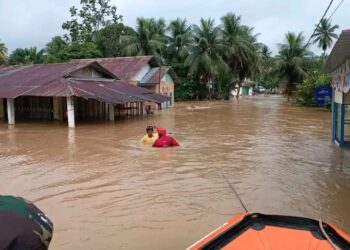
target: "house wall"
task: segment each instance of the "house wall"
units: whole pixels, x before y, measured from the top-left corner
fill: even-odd
[[[335,91],[334,94],[334,101],[339,104],[342,104],[343,102],[343,93],[339,91]]]
[[[350,105],[350,89],[349,82],[347,78],[350,71],[350,59],[347,59],[344,63],[337,68],[333,73],[332,83],[334,91],[333,99],[332,118],[332,137],[334,141],[338,146],[343,147],[349,147],[350,143],[350,125],[347,121],[349,116],[349,112],[348,105]]]
[[[170,75],[168,74],[166,74],[162,79],[157,93],[158,93],[171,97],[172,99],[171,101],[163,103],[162,106],[162,108],[167,108],[174,107],[174,94],[175,96],[174,89],[174,81]]]
[[[96,78],[104,78],[103,74],[97,71],[92,67],[91,66],[89,67],[84,68],[72,73],[71,76],[75,77],[79,77]]]
[[[132,79],[129,79],[133,82],[140,82],[147,73],[151,70],[151,66],[148,64],[146,65],[142,68],[140,70]]]

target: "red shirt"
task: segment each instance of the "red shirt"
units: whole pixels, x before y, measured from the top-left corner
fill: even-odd
[[[153,145],[153,147],[172,147],[179,146],[179,145],[176,140],[172,137],[168,136],[163,136],[159,138]]]

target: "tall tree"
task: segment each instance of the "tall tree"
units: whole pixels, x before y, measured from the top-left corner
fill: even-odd
[[[73,42],[91,42],[95,41],[96,35],[98,31],[109,25],[118,23],[122,20],[122,16],[117,14],[117,7],[110,4],[110,0],[81,0],[80,2],[81,6],[80,10],[74,6],[70,7],[71,20],[64,22],[62,26],[63,29],[69,31],[69,36],[65,37]]]
[[[322,49],[323,50],[323,54],[325,57],[326,53],[326,50],[332,46],[334,39],[338,39],[338,35],[334,32],[340,27],[337,25],[332,25],[331,20],[327,19],[323,19],[320,24],[321,25],[317,26],[315,34],[313,36],[313,42],[318,44],[318,47]]]
[[[225,48],[223,55],[224,59],[238,79],[238,88],[237,93],[239,93],[241,85],[243,81],[246,77],[250,77],[256,69],[257,63],[257,50],[258,46],[257,41],[257,35],[253,34],[253,29],[247,26],[241,25],[241,17],[236,15],[232,13],[228,13],[226,16],[222,17],[222,24],[223,40]],[[236,96],[239,98],[239,95]]]
[[[4,43],[0,42],[0,64],[6,61],[7,60],[7,56],[8,50]]]
[[[102,52],[103,57],[118,57],[122,55],[121,50],[121,36],[125,35],[126,30],[125,26],[121,23],[117,23],[119,24],[112,24],[107,26],[98,32],[97,34],[95,43],[100,51]]]
[[[279,76],[275,70],[274,69],[275,58],[273,56],[272,58],[272,53],[268,46],[264,44],[260,44],[258,47],[258,71],[256,75],[254,76],[253,80],[257,81],[258,82],[267,89],[273,89],[277,87]]]
[[[192,44],[192,32],[191,27],[187,24],[187,20],[178,18],[178,19],[171,21],[169,26],[168,29],[169,34],[168,39],[168,55],[171,61],[173,59],[184,60],[189,55],[189,51],[190,47]]]
[[[58,54],[63,50],[69,45],[61,36],[56,36],[51,39],[51,40],[46,46],[44,50],[45,50],[44,59],[43,57],[44,63],[55,63],[60,62],[62,61],[58,58]]]
[[[221,31],[219,27],[215,26],[215,21],[212,19],[204,19],[202,18],[199,26],[193,24],[193,35],[194,43],[190,50],[190,53],[185,62],[185,63],[189,68],[189,73],[192,75],[198,80],[205,84],[208,90],[209,98],[211,98],[211,90],[213,86],[213,82],[218,66],[224,64],[221,55],[223,48],[221,38]]]
[[[157,20],[153,18],[149,19],[145,18],[137,18],[137,26],[136,30],[129,28],[126,32],[127,34],[121,37],[121,41],[123,50],[123,54],[127,56],[146,55],[154,55],[160,57],[164,54],[166,47],[165,29],[166,29],[165,21],[162,19]]]
[[[47,54],[55,56],[56,55],[63,49],[67,46],[68,46],[68,43],[60,36],[56,36],[52,38],[50,42],[46,45],[45,50],[45,51]]]
[[[24,48],[26,49],[19,48],[13,51],[9,57],[9,63],[13,65],[18,64],[36,64],[43,63],[43,58],[44,50],[42,50],[38,51],[36,47],[33,47],[29,48]]]
[[[56,55],[59,61],[62,62],[68,61],[74,59],[81,59],[98,58],[102,56],[101,52],[98,49],[94,43],[86,42],[88,43],[82,43],[74,42],[65,47]]]
[[[307,76],[306,60],[313,54],[308,50],[309,46],[305,44],[305,40],[302,33],[296,34],[292,32],[288,32],[285,36],[285,42],[279,45],[279,53],[276,59],[276,68],[282,77],[286,79],[290,88],[292,83],[301,83],[303,79]]]

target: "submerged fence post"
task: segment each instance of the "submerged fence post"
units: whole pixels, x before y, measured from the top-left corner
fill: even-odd
[[[61,120],[62,114],[61,97],[53,97],[53,119],[56,120]]]
[[[7,108],[8,120],[8,124],[13,125],[15,124],[15,116],[14,99],[12,98],[7,98]]]
[[[71,128],[75,128],[75,118],[74,105],[74,101],[72,96],[67,96],[67,109],[68,123],[68,127]]]
[[[110,121],[114,121],[115,119],[115,108],[113,104],[109,104],[109,119]]]

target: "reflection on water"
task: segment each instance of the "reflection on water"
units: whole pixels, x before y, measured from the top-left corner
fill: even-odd
[[[23,123],[9,129],[6,123],[0,123],[0,173],[3,180],[0,184],[1,193],[23,196],[36,202],[55,223],[55,234],[51,249],[183,249],[243,210],[222,175],[224,174],[234,186],[249,210],[258,212],[297,215],[323,219],[350,231],[350,151],[344,151],[333,146],[330,140],[330,113],[321,109],[309,109],[292,106],[280,97],[255,97],[235,103],[224,102],[212,103],[193,103],[179,104],[174,110],[164,110],[161,114],[146,118],[120,121],[115,124],[79,124],[76,130],[68,129],[65,124],[38,123]],[[181,144],[181,148],[167,149],[156,149],[137,143],[144,134],[146,126],[155,124],[167,127]],[[204,109],[189,109],[190,105],[209,107]]]

